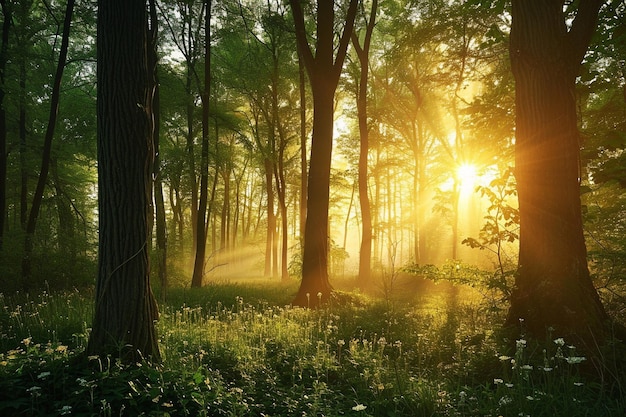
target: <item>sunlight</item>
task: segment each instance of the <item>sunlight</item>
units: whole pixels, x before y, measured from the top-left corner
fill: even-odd
[[[467,163],[462,163],[457,169],[456,173],[459,185],[461,190],[467,192],[472,192],[477,182],[479,176],[475,165]]]

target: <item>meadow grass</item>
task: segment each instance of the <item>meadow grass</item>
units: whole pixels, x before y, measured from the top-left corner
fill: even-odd
[[[0,294],[0,416],[47,416],[58,415],[103,416],[533,416],[622,416],[625,405],[621,384],[625,378],[615,373],[602,379],[588,377],[580,368],[587,360],[554,331],[542,345],[522,339],[506,344],[497,328],[503,317],[487,309],[466,289],[456,287],[402,299],[376,299],[349,292],[340,292],[327,308],[312,310],[288,306],[298,286],[254,280],[213,284],[198,290],[174,289],[169,292],[168,302],[160,306],[159,334],[163,363],[124,365],[110,358],[84,356],[92,313],[92,294],[77,291],[30,296]]]

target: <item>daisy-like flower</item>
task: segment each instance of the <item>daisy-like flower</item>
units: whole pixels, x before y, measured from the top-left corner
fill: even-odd
[[[366,409],[368,407],[362,404],[358,404],[353,407],[352,408],[353,411],[362,411]]]

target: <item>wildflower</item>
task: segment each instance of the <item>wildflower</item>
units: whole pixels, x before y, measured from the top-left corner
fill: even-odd
[[[533,366],[531,365],[525,365],[521,366],[521,369],[526,370],[532,370],[533,368]]]
[[[501,355],[497,358],[501,361],[508,361],[512,358],[510,357],[505,355]]]
[[[25,346],[29,346],[30,345],[32,341],[32,337],[30,337],[23,339],[22,342]]]
[[[574,382],[574,386],[578,386],[579,387],[584,385],[584,383],[580,382]]]
[[[513,388],[514,386],[515,385],[511,383],[507,383],[504,385],[508,388]]]
[[[519,349],[523,349],[525,348],[527,343],[525,339],[520,339],[516,341],[516,348]]]
[[[565,344],[565,342],[563,338],[558,338],[553,340],[553,342],[558,346],[564,346]]]
[[[69,346],[62,345],[58,345],[55,350],[60,353],[65,353],[67,351],[68,347]]]
[[[43,371],[45,372],[41,372],[37,377],[39,379],[44,379],[51,375],[51,373],[47,371]]]
[[[345,345],[345,341],[342,339],[341,339],[337,341],[337,343],[339,346],[343,346]]]
[[[577,357],[573,356],[571,357],[567,357],[566,360],[568,364],[578,364],[586,360],[586,358],[584,357]]]
[[[366,409],[368,407],[362,404],[358,404],[353,407],[352,408],[353,411],[362,411]]]
[[[61,416],[62,415],[66,415],[71,414],[72,407],[68,405],[66,405],[61,408],[61,409],[58,410]]]
[[[507,396],[505,396],[500,398],[499,403],[500,406],[504,406],[509,404],[513,401],[511,397]]]
[[[503,382],[503,380],[499,378],[494,378],[494,384],[502,384]]]

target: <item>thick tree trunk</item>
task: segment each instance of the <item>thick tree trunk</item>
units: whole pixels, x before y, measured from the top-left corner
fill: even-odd
[[[313,55],[307,40],[303,12],[299,0],[290,0],[295,24],[298,50],[307,70],[313,91],[313,134],[308,182],[307,215],[306,219],[301,286],[292,304],[302,306],[317,306],[318,302],[310,304],[310,297],[320,295],[319,301],[323,303],[330,298],[332,288],[328,278],[328,219],[330,172],[332,151],[334,115],[334,96],[352,32],[357,8],[357,0],[351,0],[348,9],[342,34],[336,47],[334,40],[334,2],[326,0],[318,0],[317,5],[317,34],[315,55]]]
[[[516,83],[516,176],[519,202],[520,234],[519,269],[507,322],[519,327],[519,320],[523,320],[523,329],[537,337],[544,337],[548,328],[552,327],[558,335],[577,334],[585,340],[601,336],[607,316],[589,276],[582,223],[579,183],[579,145],[574,91],[575,77],[592,33],[601,1],[591,0],[582,2],[572,28],[567,32],[560,2],[547,2],[543,0],[513,0],[510,52]]]
[[[157,337],[154,322],[158,317],[157,305],[150,287],[148,227],[153,151],[149,129],[150,125],[148,79],[146,25],[146,9],[144,1],[108,0],[98,2],[97,58],[98,109],[99,243],[99,258],[95,313],[87,354],[103,356],[109,354],[129,363],[145,359],[160,360]]]
[[[308,184],[307,215],[305,229],[304,250],[301,285],[293,304],[308,307],[316,307],[318,302],[317,294],[321,294],[323,302],[329,298],[332,288],[329,281],[328,268],[328,252],[329,248],[328,223],[330,173],[333,133],[334,88],[329,86],[314,93],[314,111],[313,134],[314,140],[312,141]]]

